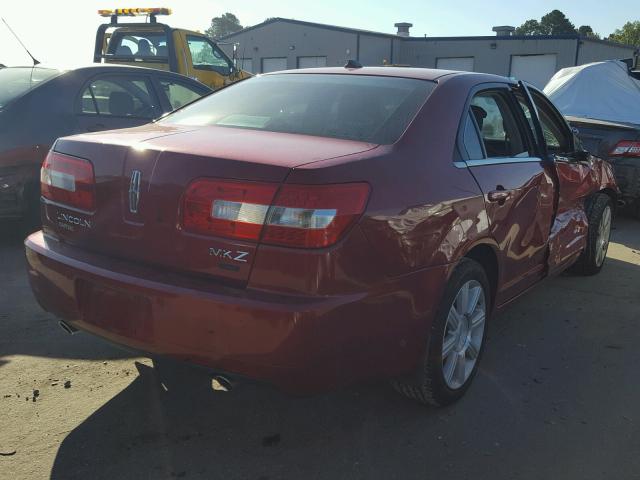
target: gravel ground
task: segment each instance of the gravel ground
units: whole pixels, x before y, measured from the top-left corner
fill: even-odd
[[[563,276],[546,281],[493,320],[491,334],[479,376],[465,398],[455,406],[439,410],[422,407],[398,396],[384,384],[365,385],[313,398],[291,398],[265,387],[245,384],[228,393],[192,394],[188,390],[172,398],[158,388],[149,359],[138,358],[86,333],[69,337],[35,302],[27,285],[21,241],[9,225],[0,225],[0,479],[257,479],[422,479],[426,478],[521,479],[640,479],[640,300],[640,221],[618,220],[607,264],[599,277],[583,278]]]

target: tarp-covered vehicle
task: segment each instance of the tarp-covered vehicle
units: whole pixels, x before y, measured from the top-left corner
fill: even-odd
[[[622,192],[622,199],[636,215],[640,217],[640,81],[624,61],[607,61],[562,69],[549,81],[544,91],[563,114],[575,130],[587,150],[597,156],[607,159],[613,164],[618,184]]]

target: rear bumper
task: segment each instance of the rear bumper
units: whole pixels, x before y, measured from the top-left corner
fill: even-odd
[[[449,266],[434,267],[392,281],[373,291],[342,296],[314,297],[232,288],[211,281],[167,273],[81,251],[37,232],[25,241],[30,282],[35,296],[42,307],[76,327],[131,348],[200,365],[215,371],[221,371],[271,383],[289,392],[304,393],[326,390],[367,378],[401,374],[413,368],[421,357],[426,334],[449,272]]]

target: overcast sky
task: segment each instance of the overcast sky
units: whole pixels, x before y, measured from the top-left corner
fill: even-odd
[[[640,18],[637,0],[617,0],[605,3],[600,0],[546,0],[510,2],[494,0],[454,0],[450,1],[418,0],[383,1],[379,0],[321,0],[317,1],[267,0],[161,0],[155,2],[131,0],[0,0],[0,16],[5,18],[39,60],[52,64],[83,64],[91,61],[96,27],[105,20],[96,14],[99,8],[130,7],[171,7],[175,13],[165,21],[172,26],[202,31],[208,27],[211,18],[226,12],[234,12],[245,26],[259,23],[269,17],[282,17],[394,33],[393,23],[404,21],[413,23],[412,35],[447,36],[492,35],[491,27],[497,25],[519,25],[529,18],[538,18],[556,8],[562,10],[576,26],[589,24],[600,34],[607,35],[628,21]],[[28,59],[7,31],[5,25],[0,23],[0,62],[11,65],[28,64]]]

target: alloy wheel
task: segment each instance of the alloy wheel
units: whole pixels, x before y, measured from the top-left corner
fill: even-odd
[[[468,280],[460,289],[449,311],[444,331],[442,349],[442,364],[444,380],[449,388],[453,390],[461,388],[470,377],[477,362],[483,342],[487,310],[486,296],[482,286],[477,280]]]
[[[598,235],[596,243],[596,264],[599,268],[604,262],[608,249],[610,237],[612,218],[612,213],[611,208],[608,204],[603,211],[598,229]]]

